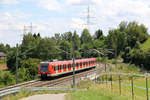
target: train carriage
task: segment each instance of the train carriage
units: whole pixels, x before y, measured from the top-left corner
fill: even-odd
[[[71,60],[67,60],[69,61],[61,61],[47,62],[49,61],[45,62],[41,62],[39,66],[39,75],[42,77],[40,78],[45,78],[50,76],[51,77],[57,76],[62,74],[69,73],[73,71],[73,61]],[[75,71],[77,71],[85,69],[91,68],[96,66],[96,58],[88,58],[86,59],[79,59],[75,60]]]

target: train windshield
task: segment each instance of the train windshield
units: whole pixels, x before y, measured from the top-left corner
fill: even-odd
[[[41,64],[40,65],[40,72],[48,72],[48,68],[49,64],[45,64],[43,63]]]

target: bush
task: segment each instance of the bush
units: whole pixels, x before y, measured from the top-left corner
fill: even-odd
[[[26,78],[22,80],[29,80],[34,79],[34,77],[38,75],[38,69],[39,63],[42,61],[40,59],[30,58],[29,59],[21,61],[21,66],[22,64],[20,71],[23,71],[23,73],[21,73],[23,77],[23,75],[27,76],[23,78]]]
[[[16,83],[15,80],[15,76],[13,75],[8,71],[0,71],[0,87],[6,87],[4,86],[14,85]]]

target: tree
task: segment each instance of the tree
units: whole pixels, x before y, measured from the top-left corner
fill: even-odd
[[[118,54],[122,51],[124,50],[127,45],[127,36],[125,32],[120,32],[119,30],[115,29],[114,30],[110,30],[109,32],[109,36],[108,34],[106,41],[104,42],[107,44],[107,48],[112,49],[113,49],[118,52],[116,53]]]
[[[142,43],[147,40],[148,36],[148,34],[147,30],[149,30],[142,24],[140,25],[135,21],[132,22],[128,22],[130,23],[125,22],[121,22],[118,29],[122,32],[125,32],[127,35],[128,45],[131,46],[132,49],[135,45],[137,40],[138,41],[141,43]]]
[[[60,33],[57,33],[53,36],[55,37],[51,37],[55,40],[53,41],[56,41],[57,46],[58,45],[62,38],[61,37]]]
[[[29,80],[33,79],[34,77],[38,75],[38,68],[41,61],[40,59],[30,58],[26,60],[23,60],[21,61],[21,69],[20,69],[21,71],[24,72],[25,75],[26,75],[26,77],[24,77],[24,80],[27,80],[27,78],[29,78],[30,77],[30,79],[28,79]],[[26,68],[24,69],[24,68]],[[21,69],[22,69],[22,70]]]
[[[77,31],[74,31],[73,37],[74,49],[77,50],[80,48],[81,43],[79,35],[75,32]]]
[[[23,55],[25,56],[21,56],[27,59],[28,58],[32,57],[33,58],[37,58],[38,57],[37,53],[38,51],[37,46],[39,45],[41,38],[39,32],[38,35],[34,34],[33,35],[30,33],[26,34],[23,36],[23,38],[21,46],[21,53],[24,53],[25,52],[27,53]],[[29,51],[27,52],[25,51]]]
[[[82,44],[87,43],[92,43],[92,38],[88,30],[89,29],[84,29],[81,35],[81,42]]]
[[[94,39],[101,39],[99,40],[103,39],[103,31],[99,29],[99,30],[96,31],[94,35]]]
[[[37,49],[36,54],[38,59],[45,60],[51,60],[57,58],[58,54],[57,52],[59,51],[56,49],[56,42],[52,40],[54,39],[50,38],[46,38],[48,37],[41,39],[40,40],[39,45],[38,45],[36,49]]]
[[[67,33],[63,33],[61,36],[62,40],[65,40],[71,42],[72,40],[72,32],[65,32]]]
[[[64,40],[60,42],[60,50],[62,59],[69,59],[73,56],[71,54],[72,48],[72,44],[69,42]]]

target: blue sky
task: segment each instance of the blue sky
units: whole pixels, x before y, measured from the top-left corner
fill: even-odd
[[[93,36],[95,30],[99,29],[99,28],[103,30],[105,35],[106,35],[109,29],[116,28],[121,21],[136,21],[140,23],[141,24],[142,23],[146,25],[146,27],[150,28],[150,1],[148,0],[0,0],[0,43],[9,44],[12,46],[16,46],[16,43],[21,43],[22,39],[23,30],[24,26],[29,26],[32,21],[33,27],[34,25],[33,32],[36,32],[34,33],[40,32],[42,37],[45,37],[52,36],[56,33],[63,33],[69,31],[77,30],[78,34],[80,35],[83,28],[86,28],[86,19],[83,19],[86,15],[87,6],[90,5],[91,16],[96,17],[90,21],[94,23],[94,25],[90,26],[90,31]]]

